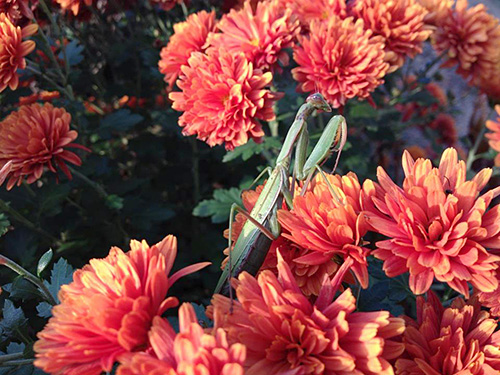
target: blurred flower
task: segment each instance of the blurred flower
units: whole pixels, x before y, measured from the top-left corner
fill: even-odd
[[[231,150],[248,142],[250,138],[259,143],[264,134],[259,120],[269,121],[274,119],[273,104],[281,96],[265,88],[272,82],[272,73],[254,69],[252,63],[247,61],[243,53],[231,53],[221,49],[210,48],[205,55],[195,51],[188,60],[188,65],[182,67],[182,74],[177,82],[178,87],[183,91],[170,93],[169,97],[173,102],[172,106],[175,110],[184,111],[178,122],[183,129],[183,135],[197,135],[198,139],[206,141],[211,147],[225,143],[226,150]]]
[[[418,3],[425,8],[428,12],[425,16],[424,20],[426,24],[434,26],[439,26],[447,16],[449,11],[452,7],[455,1],[456,0],[418,0]]]
[[[499,322],[489,316],[488,312],[482,311],[477,301],[464,302],[462,298],[456,298],[450,307],[445,309],[434,293],[429,291],[427,301],[421,296],[417,297],[417,321],[407,318],[407,326],[403,336],[403,342],[406,348],[405,353],[395,362],[396,375],[428,375],[432,374],[463,375],[477,375],[496,374],[500,373],[500,333],[497,329]]]
[[[239,10],[233,10],[228,14],[224,15],[217,26],[221,33],[211,33],[208,38],[208,43],[217,48],[223,47],[229,52],[243,52],[248,60],[253,63],[254,68],[265,71],[269,70],[273,71],[280,70],[280,65],[286,66],[289,62],[288,54],[284,49],[292,47],[299,30],[299,21],[293,21],[291,10],[282,6],[280,0],[268,0],[258,3],[254,12],[249,1],[245,2],[244,7]]]
[[[371,30],[374,35],[379,35],[383,37],[385,41],[385,50],[386,54],[385,59],[390,64],[389,73],[394,71],[403,65],[405,58],[408,56],[412,58],[416,55],[422,52],[422,43],[432,34],[432,29],[424,23],[424,19],[428,12],[415,0],[354,0],[349,6],[350,15],[363,19],[365,23],[365,28]]]
[[[244,271],[234,283],[238,300],[233,303],[233,314],[228,313],[231,306],[230,298],[215,294],[207,313],[215,317],[215,327],[221,327],[227,332],[229,342],[238,342],[247,346],[247,358],[245,365],[246,375],[267,374],[323,374],[327,375],[344,374],[393,374],[393,369],[388,360],[396,358],[403,350],[402,345],[390,340],[405,331],[402,319],[391,318],[387,311],[369,312],[354,312],[356,308],[356,300],[350,289],[346,289],[341,295],[334,299],[341,280],[350,265],[350,260],[344,264],[333,281],[324,278],[318,298],[312,303],[302,293],[293,277],[289,267],[278,252],[278,276],[267,270],[262,272],[255,278]]]
[[[25,42],[21,39],[31,36],[37,32],[39,26],[33,25],[29,25],[22,28],[14,25],[4,13],[0,13],[0,93],[8,87],[12,90],[17,89],[19,82],[18,69],[26,69],[26,61],[24,57],[30,53],[35,49],[35,42],[30,40]]]
[[[75,165],[81,165],[81,159],[74,153],[65,149],[69,147],[84,149],[88,151],[88,149],[72,142],[77,138],[78,133],[70,128],[71,115],[63,108],[57,108],[48,103],[41,105],[37,103],[26,106],[21,106],[17,112],[13,112],[0,123],[0,167],[9,161],[13,162],[7,185],[7,190],[11,189],[15,184],[20,185],[25,178],[30,185],[42,176],[45,167],[56,174],[58,166],[67,177],[71,179],[71,174],[66,164],[67,162]]]
[[[500,317],[500,290],[498,288],[492,292],[487,293],[483,292],[477,292],[477,296],[479,300],[484,307],[490,308],[490,312],[492,316]],[[496,275],[496,279],[497,279],[500,286],[500,269],[497,269]]]
[[[191,304],[184,303],[179,310],[179,320],[180,332],[176,334],[166,319],[155,317],[149,335],[149,340],[151,344],[151,351],[147,353],[129,353],[120,358],[121,364],[117,371],[117,375],[157,375],[161,374],[182,375],[243,375],[243,365],[246,354],[246,348],[241,344],[228,345],[225,332],[221,329],[215,329],[212,334],[205,333],[203,329],[199,324],[194,310]]]
[[[105,371],[111,371],[114,363],[121,354],[146,349],[148,344],[148,332],[155,316],[161,316],[167,309],[178,305],[178,300],[174,297],[165,298],[169,289],[179,278],[205,267],[208,263],[200,263],[184,268],[169,277],[177,252],[177,239],[170,234],[159,243],[151,247],[144,241],[140,242],[135,240],[130,241],[130,251],[126,253],[116,247],[111,248],[109,255],[103,259],[94,259],[82,269],[76,271],[70,284],[62,286],[59,295],[61,303],[52,309],[52,317],[44,329],[38,335],[39,340],[34,345],[36,356],[35,365],[44,371],[53,374],[70,375],[75,374],[98,375]]]
[[[326,21],[334,15],[338,16],[343,19],[347,16],[346,5],[346,0],[312,0],[308,1],[298,0],[288,0],[289,6],[293,11],[293,14],[297,16],[302,24],[307,28],[312,21]]]
[[[162,10],[167,11],[168,11],[174,8],[175,6],[176,5],[181,3],[185,1],[183,0],[150,0],[152,4],[159,6]]]
[[[439,168],[433,168],[430,159],[417,159],[416,161],[405,151],[402,163],[405,175],[403,188],[398,187],[390,178],[382,168],[378,167],[377,174],[379,185],[367,179],[363,186],[365,213],[368,222],[375,231],[391,238],[377,243],[377,249],[372,252],[374,256],[384,261],[383,268],[388,277],[394,277],[408,271],[410,287],[414,294],[426,293],[435,278],[468,297],[469,293],[468,281],[480,291],[489,292],[494,291],[498,286],[498,282],[494,277],[499,257],[488,252],[487,248],[500,249],[500,227],[496,224],[500,218],[500,205],[495,206],[486,211],[491,202],[500,192],[500,186],[479,196],[493,173],[489,168],[483,169],[471,181],[466,181],[466,163],[458,160],[457,151],[451,147],[443,152]]]
[[[417,145],[413,145],[406,148],[406,149],[409,153],[413,159],[424,158],[427,156],[427,153],[424,149]]]
[[[493,132],[486,133],[485,137],[489,139],[488,143],[491,148],[498,153],[495,158],[495,164],[497,167],[500,166],[500,105],[495,105],[495,109],[499,117],[498,117],[496,121],[490,120],[486,121],[486,127]]]
[[[164,81],[168,83],[168,89],[172,89],[176,80],[181,72],[181,67],[187,65],[188,60],[193,52],[203,52],[208,34],[215,29],[215,12],[200,11],[187,17],[186,21],[177,23],[173,26],[174,30],[174,34],[170,38],[167,46],[160,51],[159,71],[165,75]]]
[[[435,140],[439,143],[449,146],[454,146],[458,141],[458,137],[455,120],[451,115],[443,113],[439,113],[434,120],[429,123],[428,127],[435,130],[439,133],[439,137]]]
[[[364,247],[362,238],[366,233],[368,228],[364,220],[364,215],[360,214],[361,210],[360,195],[361,188],[356,175],[350,171],[346,176],[332,175],[326,175],[330,187],[321,175],[317,174],[313,182],[314,186],[302,196],[294,196],[292,211],[280,210],[278,214],[279,223],[289,232],[282,235],[303,248],[311,250],[309,253],[294,261],[311,266],[325,264],[333,259],[339,262],[349,259],[353,260],[352,271],[364,289],[368,286],[367,256],[370,250]]]
[[[93,0],[53,0],[57,3],[58,3],[63,10],[72,12],[74,16],[77,16],[81,11],[84,5],[88,7],[92,6]]]
[[[438,26],[433,38],[433,45],[438,54],[445,54],[447,61],[441,66],[448,67],[458,65],[457,72],[466,78],[470,77],[472,82],[477,84],[483,75],[488,74],[499,57],[498,45],[500,44],[500,29],[498,20],[487,12],[483,3],[467,9],[467,0],[457,0],[454,10],[449,10],[447,15]]]
[[[373,38],[371,31],[365,30],[361,19],[354,22],[353,18],[342,19],[333,15],[327,22],[313,21],[310,26],[310,35],[299,37],[300,46],[294,48],[294,58],[299,66],[292,70],[294,79],[299,82],[298,89],[303,92],[321,92],[330,103],[336,108],[344,106],[347,100],[356,97],[361,98],[367,98],[374,89],[384,82],[383,78],[387,71],[389,65],[384,62],[384,46],[380,38]]]
[[[0,0],[0,13],[5,13],[6,15],[13,24],[17,26],[23,21],[34,18],[33,13],[31,10],[30,5],[28,0]]]
[[[20,97],[19,100],[19,105],[27,105],[32,104],[38,101],[43,101],[41,102],[49,101],[60,98],[60,93],[57,91],[42,91],[40,92],[34,93],[28,96]]]

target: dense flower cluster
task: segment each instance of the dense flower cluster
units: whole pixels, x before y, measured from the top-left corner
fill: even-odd
[[[424,20],[427,25],[437,26],[441,24],[447,16],[449,9],[451,9],[455,1],[456,0],[418,0],[418,3],[424,7],[428,12],[425,16]]]
[[[60,303],[52,311],[53,316],[45,328],[38,335],[39,339],[34,346],[36,357],[35,365],[49,373],[67,375],[76,374],[97,375],[104,371],[111,371],[113,364],[120,355],[133,351],[146,349],[148,344],[148,333],[154,318],[160,316],[169,308],[175,307],[178,303],[177,297],[166,297],[170,287],[181,277],[205,267],[208,263],[201,263],[187,267],[169,276],[177,253],[177,239],[170,235],[157,244],[151,247],[144,241],[131,240],[130,251],[126,253],[114,246],[107,257],[103,259],[94,259],[82,269],[75,272],[72,283],[62,287],[59,295]]]
[[[430,159],[418,159],[414,161],[408,152],[404,153],[402,162],[405,175],[402,189],[396,185],[381,167],[377,170],[378,184],[368,180],[363,184],[363,193],[368,195],[365,214],[369,223],[374,230],[390,238],[376,243],[377,249],[372,252],[374,256],[384,261],[384,269],[389,278],[410,271],[410,287],[414,294],[426,293],[435,278],[466,296],[470,296],[468,282],[482,292],[493,292],[499,287],[495,274],[500,258],[486,249],[493,247],[498,250],[500,227],[495,223],[499,220],[500,206],[495,206],[486,211],[491,202],[500,192],[500,187],[479,195],[490,179],[492,172],[489,168],[481,170],[470,182],[466,180],[466,163],[458,160],[456,149],[450,148],[443,153],[439,168],[433,168]]]
[[[55,0],[61,7],[63,9],[67,11],[72,12],[73,15],[76,16],[81,12],[83,7],[87,6],[88,7],[93,5],[93,0]]]
[[[313,21],[328,21],[329,18],[335,15],[344,18],[347,16],[347,8],[345,0],[317,0],[313,1],[291,0],[282,0],[282,4],[284,1],[288,7],[293,10],[293,14],[297,16],[301,23],[306,27]]]

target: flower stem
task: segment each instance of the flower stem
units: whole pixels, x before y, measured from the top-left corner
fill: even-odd
[[[106,199],[108,198],[108,194],[100,184],[93,181],[86,176],[80,172],[71,167],[69,167],[70,170],[72,174],[73,174],[79,178],[83,181],[90,187],[94,189],[98,194],[102,198]]]
[[[10,259],[0,254],[0,265],[3,265],[12,270],[36,286],[42,293],[47,301],[52,305],[56,305],[57,302],[41,279],[37,277],[25,269],[21,266]]]
[[[23,353],[12,353],[14,354],[10,354],[0,355],[0,364],[5,362],[19,359],[23,358]]]
[[[487,129],[484,125],[477,137],[473,146],[469,151],[466,163],[466,170],[469,171],[471,170],[473,162],[476,160],[476,154],[479,147],[481,143],[482,142]]]
[[[34,361],[34,359],[20,359],[22,360],[18,360],[2,363],[0,363],[0,367],[9,367],[20,366],[29,365],[33,363]]]

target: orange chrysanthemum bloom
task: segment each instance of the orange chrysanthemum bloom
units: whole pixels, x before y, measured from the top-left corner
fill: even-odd
[[[453,375],[491,375],[500,373],[500,333],[497,329],[499,321],[490,317],[487,311],[481,311],[480,305],[475,301],[464,302],[461,298],[455,299],[450,307],[445,309],[439,299],[430,291],[426,302],[423,296],[417,297],[417,321],[407,318],[407,326],[403,336],[403,342],[406,348],[405,353],[395,362],[396,375],[436,375],[440,374]]]
[[[355,97],[361,98],[367,98],[374,89],[383,83],[383,78],[388,70],[388,64],[384,62],[384,46],[380,38],[373,38],[370,30],[364,30],[363,21],[350,18],[342,19],[333,15],[327,22],[314,21],[310,25],[310,35],[299,37],[300,46],[294,49],[294,58],[299,66],[292,70],[294,79],[299,82],[298,89],[303,92],[321,92],[333,107],[337,108],[345,105],[346,101]]]
[[[113,364],[121,354],[146,349],[148,344],[148,333],[154,317],[162,315],[168,308],[174,307],[179,303],[176,297],[165,298],[171,285],[181,277],[204,267],[210,263],[200,263],[184,268],[169,277],[177,252],[177,239],[170,234],[159,243],[151,247],[144,241],[131,240],[130,249],[127,253],[116,247],[111,248],[109,255],[103,259],[94,259],[82,269],[75,272],[72,283],[62,286],[59,294],[60,304],[54,307],[52,311],[53,316],[45,327],[38,335],[39,340],[35,344],[36,360],[34,365],[51,374],[72,375],[97,375],[104,371],[111,371]]]
[[[206,141],[211,147],[225,143],[226,150],[231,150],[248,142],[250,138],[259,143],[264,133],[259,120],[269,121],[274,119],[275,115],[272,108],[273,104],[280,96],[266,88],[272,82],[272,73],[254,69],[253,64],[246,59],[243,53],[231,53],[221,49],[210,48],[205,55],[195,51],[188,60],[188,65],[182,67],[182,74],[176,83],[183,92],[173,92],[168,95],[173,102],[172,107],[176,110],[185,112],[179,119],[179,125],[184,128],[183,135],[197,135],[198,139]]]
[[[0,13],[0,93],[8,87],[12,90],[17,89],[19,82],[18,69],[22,69],[26,68],[26,61],[24,57],[30,53],[35,49],[35,42],[30,40],[28,41],[23,41],[23,38],[29,37],[37,32],[39,26],[33,25],[29,25],[22,28],[18,26],[16,27],[4,13]]]
[[[291,10],[282,6],[280,0],[269,0],[258,3],[254,12],[250,2],[246,1],[243,8],[239,10],[233,10],[228,14],[223,16],[217,26],[221,33],[211,33],[208,38],[208,43],[217,48],[223,47],[230,52],[243,52],[248,60],[253,63],[254,68],[266,71],[280,70],[280,64],[285,67],[289,62],[289,56],[284,49],[292,47],[299,30],[299,22],[293,19]]]
[[[491,148],[498,153],[495,158],[495,165],[500,167],[500,105],[495,105],[495,109],[498,115],[497,121],[488,120],[486,123],[486,127],[493,132],[486,133],[486,137],[489,139],[488,143]]]
[[[72,12],[74,16],[76,16],[80,13],[81,9],[84,5],[88,7],[92,6],[93,0],[55,0],[55,2],[59,4],[64,11],[70,11]]]
[[[17,112],[13,112],[0,123],[0,167],[9,161],[13,162],[11,173],[7,185],[9,191],[15,184],[20,185],[25,178],[29,184],[39,179],[42,175],[45,167],[56,174],[58,166],[66,176],[71,180],[71,173],[66,164],[81,165],[81,159],[74,153],[66,148],[78,148],[90,151],[86,148],[73,142],[79,134],[74,130],[70,130],[71,115],[63,108],[57,108],[48,103],[41,105],[37,103],[31,105],[21,106]]]
[[[159,71],[165,75],[164,81],[168,83],[168,89],[171,89],[181,72],[181,67],[187,65],[188,60],[193,52],[203,52],[208,34],[215,29],[215,12],[201,11],[191,15],[183,22],[179,22],[173,26],[174,32],[167,45],[160,51]]]
[[[425,17],[428,13],[426,9],[419,4],[416,0],[355,0],[349,8],[350,14],[356,17],[364,20],[366,28],[372,31],[374,35],[378,35],[383,37],[385,41],[386,60],[390,65],[389,72],[393,72],[403,65],[404,61],[407,56],[412,57],[422,52],[422,43],[431,35],[432,30],[424,21]]]
[[[344,18],[347,16],[347,8],[345,0],[312,0],[308,1],[298,0],[288,0],[288,6],[293,10],[293,14],[297,16],[301,23],[306,28],[313,21],[328,21],[328,19],[334,15]]]
[[[402,345],[390,340],[404,331],[403,319],[391,318],[387,311],[369,312],[354,312],[356,308],[356,300],[350,289],[346,289],[337,299],[333,298],[351,261],[345,262],[332,282],[325,276],[318,298],[312,303],[302,293],[293,277],[289,267],[278,253],[278,276],[268,270],[261,272],[256,279],[244,271],[234,282],[238,301],[234,302],[233,313],[229,313],[231,302],[229,298],[219,295],[213,296],[212,305],[207,312],[215,317],[215,326],[223,328],[227,332],[229,341],[243,343],[247,348],[247,358],[245,365],[247,375],[268,374],[334,375],[339,374],[393,374],[393,369],[388,360],[398,357],[403,349]]]
[[[150,0],[152,4],[159,6],[162,10],[167,11],[168,11],[174,8],[176,5],[181,3],[185,1],[183,0]]]
[[[477,296],[482,305],[483,306],[489,308],[492,316],[500,317],[500,290],[498,289],[494,291],[489,293],[481,292],[477,292]],[[496,277],[500,286],[500,269],[497,268]]]
[[[0,0],[0,14],[5,13],[6,15],[14,25],[18,25],[21,21],[23,23],[27,20],[33,18],[33,13],[31,10],[28,0]]]
[[[494,277],[499,257],[490,253],[487,249],[500,249],[500,227],[496,224],[500,218],[500,204],[486,211],[491,202],[500,192],[500,187],[479,195],[490,179],[492,172],[489,168],[483,169],[471,181],[466,180],[466,163],[458,160],[457,150],[449,148],[443,153],[439,168],[433,168],[430,160],[426,159],[413,160],[409,153],[405,151],[402,163],[405,175],[403,188],[398,187],[380,166],[377,171],[378,184],[368,180],[363,184],[363,190],[372,200],[365,199],[367,220],[374,230],[390,238],[376,243],[378,248],[372,252],[374,256],[384,261],[384,270],[390,278],[409,271],[410,288],[416,294],[426,293],[435,278],[468,297],[469,293],[468,281],[480,291],[490,292],[498,288],[498,282]]]
[[[244,375],[243,366],[246,355],[246,348],[241,344],[228,345],[225,331],[217,328],[212,334],[205,333],[203,328],[199,324],[192,305],[185,303],[179,308],[179,320],[180,332],[176,334],[168,322],[160,317],[155,317],[149,335],[149,340],[151,344],[151,351],[147,353],[126,354],[120,359],[121,363],[117,371],[117,375],[193,375],[197,374],[204,375]]]
[[[445,67],[450,67],[458,65],[457,72],[466,78],[471,77],[472,82],[476,83],[481,80],[482,75],[488,74],[499,57],[498,46],[500,43],[500,29],[498,20],[487,12],[484,4],[479,4],[471,8],[467,9],[468,4],[466,0],[457,0],[454,10],[449,10],[447,16],[443,19],[435,33],[433,39],[433,43],[434,47],[439,54],[446,53],[447,61],[442,65]]]
[[[449,11],[452,7],[455,1],[456,0],[418,0],[418,3],[425,8],[428,12],[424,19],[425,23],[429,25],[436,26],[440,25],[447,16]]]
[[[368,228],[361,213],[361,206],[360,197],[361,187],[355,174],[351,172],[345,176],[333,175],[326,175],[330,187],[321,175],[317,175],[313,182],[314,186],[302,196],[294,196],[292,211],[279,210],[278,215],[279,223],[289,232],[282,235],[303,248],[311,250],[309,253],[295,260],[298,263],[308,264],[312,266],[326,263],[333,258],[340,262],[349,259],[353,260],[352,270],[356,277],[365,289],[368,285],[367,256],[370,250],[362,246],[362,238],[366,233]]]

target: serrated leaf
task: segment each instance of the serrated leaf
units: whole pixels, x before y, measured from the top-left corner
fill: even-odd
[[[104,137],[109,137],[112,132],[125,132],[129,130],[134,126],[142,121],[143,119],[142,115],[131,113],[130,109],[120,109],[106,116],[102,119],[100,124],[99,131],[100,135]]]
[[[0,322],[0,327],[4,336],[13,337],[17,331],[23,328],[27,321],[23,311],[20,307],[16,308],[12,301],[6,299],[2,311],[2,318]]]
[[[46,318],[50,318],[52,315],[51,311],[53,306],[46,302],[40,302],[36,307],[38,314],[39,317]]]
[[[53,257],[53,253],[52,249],[49,249],[48,251],[43,254],[38,263],[37,268],[37,274],[40,278],[40,276],[42,273],[47,267],[51,261]]]
[[[51,294],[58,303],[60,302],[58,298],[58,293],[61,286],[69,283],[72,281],[72,277],[74,270],[68,263],[65,259],[61,258],[54,265],[52,269],[51,274],[50,283],[46,279],[44,282]]]
[[[220,223],[228,220],[232,204],[236,203],[241,206],[242,202],[240,197],[241,193],[239,189],[235,188],[228,189],[216,189],[213,193],[213,199],[201,201],[193,210],[193,215],[199,217],[211,217],[211,221],[214,223]]]
[[[222,161],[225,163],[236,159],[241,157],[243,161],[250,159],[253,155],[259,154],[265,150],[273,149],[279,149],[283,146],[279,139],[271,137],[266,137],[263,142],[258,144],[251,140],[245,144],[236,148],[232,151],[230,151],[224,156]]]
[[[77,42],[79,41],[73,40],[65,46],[66,54],[67,59],[70,66],[76,65],[83,61],[84,57],[82,53],[85,47]],[[62,51],[58,56],[60,59],[64,59],[64,55]]]

